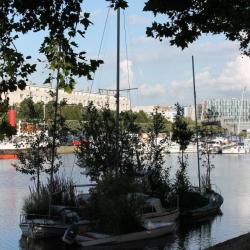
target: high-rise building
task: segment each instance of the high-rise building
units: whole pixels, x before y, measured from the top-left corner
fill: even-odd
[[[237,132],[238,128],[238,126],[240,126],[239,130],[245,130],[250,128],[250,100],[246,99],[240,100],[242,99],[230,98],[232,99],[222,98],[219,98],[215,99],[209,99],[204,101],[202,105],[202,111],[203,115],[202,119],[206,119],[204,114],[208,112],[210,109],[210,111],[216,118],[217,119],[221,121],[221,124],[231,129],[232,131]]]

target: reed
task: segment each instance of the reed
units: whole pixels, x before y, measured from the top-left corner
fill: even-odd
[[[39,194],[34,186],[29,188],[30,192],[28,196],[24,199],[23,211],[27,214],[32,214],[47,215],[49,211],[49,206],[52,205],[61,205],[71,207],[77,207],[76,196],[76,192],[73,180],[69,178],[65,178],[64,176],[55,176],[53,181],[51,185],[48,179],[46,183],[41,183]],[[50,190],[53,190],[52,196]],[[50,195],[51,197],[51,204],[50,203]]]

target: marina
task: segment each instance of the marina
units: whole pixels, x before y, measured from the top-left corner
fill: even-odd
[[[132,249],[166,249],[171,249],[175,250],[186,249],[194,250],[203,249],[213,245],[240,235],[248,232],[250,225],[250,212],[248,208],[250,203],[249,195],[250,185],[250,155],[214,155],[214,160],[215,168],[212,173],[212,183],[216,183],[223,194],[224,202],[221,207],[222,215],[212,217],[194,224],[193,223],[180,226],[174,235],[166,236],[140,244],[136,243],[128,245]],[[30,249],[27,245],[21,238],[21,231],[19,227],[21,208],[23,204],[23,199],[28,193],[28,186],[33,184],[29,177],[16,172],[11,164],[14,160],[1,160],[0,177],[2,181],[0,185],[1,196],[2,200],[0,208],[1,216],[0,221],[1,225],[0,230],[1,239],[0,244],[0,249],[10,250],[21,249],[23,250]],[[75,160],[74,155],[63,155],[63,167],[61,172],[68,176],[73,173],[74,178],[77,183],[89,183],[84,175],[79,175],[80,169],[74,165]],[[64,244],[60,242],[49,241],[43,242],[39,241],[34,243],[30,243],[30,247],[34,244],[42,250],[46,250],[55,249],[55,246],[60,246],[60,249],[66,249]],[[192,183],[197,185],[197,178],[196,167],[194,164],[196,160],[195,155],[189,155],[190,163],[188,169],[189,176]],[[176,162],[176,155],[167,155],[167,166],[174,166]],[[68,249],[79,249],[74,247],[67,248]]]
[[[112,0],[36,1],[32,4],[28,1],[9,0],[1,2],[2,20],[0,59],[0,211],[0,250],[96,250],[169,250],[188,250],[231,249],[248,250],[250,222],[250,104],[249,93],[250,39],[249,24],[250,4],[246,1],[210,1],[190,2],[148,0],[144,1]]]

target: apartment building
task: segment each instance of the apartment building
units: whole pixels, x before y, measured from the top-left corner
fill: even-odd
[[[63,90],[59,90],[59,102],[65,100],[69,104],[81,104],[86,107],[90,101],[94,102],[92,103],[98,108],[102,108],[108,104],[111,110],[116,110],[116,99],[113,93],[106,92],[106,93],[101,92],[97,93],[92,93],[85,91],[77,91],[75,90],[70,93],[68,93]],[[8,95],[10,105],[18,104],[26,98],[32,97],[34,102],[40,102],[47,103],[52,100],[51,92],[55,93],[55,89],[48,85],[40,85],[30,84],[23,90],[18,90],[14,92],[10,92]],[[130,105],[128,100],[125,96],[120,96],[120,111],[124,111],[129,109]]]

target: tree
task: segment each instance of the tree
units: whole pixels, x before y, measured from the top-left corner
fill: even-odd
[[[82,144],[77,152],[78,162],[79,166],[84,168],[92,181],[98,181],[108,175],[115,176],[127,175],[134,179],[136,172],[140,170],[140,154],[138,150],[138,146],[141,142],[138,136],[139,128],[135,123],[136,116],[131,112],[122,112],[120,115],[119,126],[120,124],[118,143],[119,147],[119,151],[117,156],[116,143],[116,135],[114,132],[116,128],[115,115],[108,107],[98,111],[91,102],[88,106],[85,114],[83,118],[82,128],[82,132],[87,140],[88,144]]]
[[[205,169],[205,175],[202,176],[202,185],[205,189],[210,190],[211,190],[211,171],[214,167],[214,165],[211,158],[213,157],[212,152],[213,149],[209,143],[213,138],[215,134],[213,129],[213,125],[209,124],[205,124],[201,127],[200,136],[201,134],[201,139],[203,143],[201,147],[201,152],[200,156],[202,165]]]
[[[208,109],[205,114],[205,119],[202,123],[202,127],[201,125],[200,130],[201,141],[203,142],[201,146],[201,161],[202,165],[205,169],[205,173],[202,177],[202,184],[205,189],[210,190],[211,190],[211,170],[215,167],[213,163],[212,162],[213,154],[215,149],[213,147],[210,143],[214,138],[216,135],[220,134],[224,131],[223,130],[220,123],[217,119],[219,115],[219,114],[215,109],[214,107],[211,107],[211,109]],[[217,149],[221,151],[221,148]]]
[[[91,195],[89,205],[89,211],[92,219],[96,220],[98,228],[106,232],[115,234],[126,233],[137,230],[140,225],[140,212],[142,208],[142,204],[134,194],[142,191],[140,183],[137,179],[139,174],[143,168],[143,163],[142,142],[139,137],[139,128],[135,123],[136,115],[129,111],[120,113],[119,122],[119,130],[118,143],[117,142],[115,113],[106,107],[101,110],[98,110],[91,102],[83,116],[82,131],[88,143],[80,145],[76,153],[78,161],[78,165],[84,169],[87,176],[89,176],[91,181],[95,181],[97,185],[90,190]],[[116,147],[117,143],[119,145],[118,152]]]
[[[148,116],[144,111],[140,110],[139,112],[136,112],[136,122],[139,123],[148,123],[150,120]]]
[[[40,176],[41,172],[50,173],[51,171],[51,166],[50,168],[52,149],[53,151],[52,145],[52,141],[50,137],[49,137],[44,129],[40,131],[34,136],[23,136],[21,142],[16,144],[19,149],[18,158],[18,162],[13,164],[17,171],[22,172],[20,173],[31,175],[36,182],[36,187],[38,195],[40,191]],[[53,169],[54,172],[57,172],[61,164],[60,158],[56,153],[55,158],[57,159],[57,163]]]
[[[34,103],[32,98],[31,97],[29,98],[25,98],[20,104],[17,111],[17,117],[20,119],[25,120],[29,122],[38,122],[42,120],[43,118],[43,103]]]
[[[75,104],[71,105],[67,104],[63,106],[61,110],[62,115],[65,119],[66,120],[74,120],[81,121],[81,120],[83,113],[83,108],[82,104]]]
[[[3,0],[0,4],[1,27],[0,34],[0,109],[2,113],[7,111],[2,108],[8,106],[8,101],[7,92],[25,88],[29,75],[35,72],[36,68],[35,64],[26,63],[32,56],[25,56],[19,51],[15,45],[15,41],[23,34],[30,32],[44,32],[44,39],[39,50],[40,53],[44,54],[48,62],[48,69],[53,71],[57,69],[57,81],[59,88],[63,88],[67,91],[71,91],[74,87],[75,83],[75,76],[79,77],[85,76],[90,80],[92,74],[103,61],[97,60],[86,60],[86,51],[79,51],[78,45],[75,40],[79,37],[85,37],[86,31],[91,23],[89,20],[89,13],[82,11],[82,4],[83,0],[68,0],[36,1]],[[49,82],[53,79],[52,74],[50,74],[45,82]]]
[[[168,139],[166,135],[160,138],[160,134],[165,127],[165,120],[161,113],[160,113],[156,112],[152,114],[152,124],[149,130],[148,136],[149,136],[147,143],[145,146],[146,148],[145,152],[147,152],[145,159],[145,166],[146,178],[144,178],[145,188],[144,192],[152,196],[159,197],[161,200],[162,204],[166,204],[167,197],[171,190],[171,186],[170,182],[169,175],[170,168],[164,168],[165,162],[164,157],[164,153],[167,146],[167,141]]]
[[[124,9],[128,7],[128,2],[125,0],[107,0],[105,1],[110,2],[110,7],[114,8],[116,10],[118,7]]]
[[[182,162],[184,162],[184,152],[189,144],[193,135],[193,133],[189,128],[187,122],[184,117],[184,108],[180,106],[179,102],[175,105],[176,109],[176,113],[174,122],[172,125],[172,141],[173,141],[177,142],[180,146]]]
[[[189,188],[189,182],[186,171],[187,165],[187,155],[184,159],[184,153],[191,140],[193,133],[189,128],[186,120],[184,117],[184,108],[180,106],[179,102],[175,105],[176,109],[175,121],[172,125],[172,141],[174,141],[178,143],[180,147],[181,153],[181,157],[182,158],[178,157],[180,168],[176,173],[176,182],[174,186],[179,194],[182,193],[186,192]]]
[[[250,5],[249,1],[243,0],[238,1],[232,0],[213,0],[215,1],[199,0],[180,1],[172,0],[165,1],[149,0],[145,3],[144,11],[152,11],[156,17],[158,14],[167,16],[167,20],[161,23],[156,21],[152,23],[151,27],[148,27],[146,32],[148,36],[158,38],[161,40],[164,38],[170,38],[170,45],[175,45],[184,49],[191,43],[193,43],[197,38],[203,34],[224,34],[226,38],[232,41],[238,41],[240,45],[240,50],[245,54],[249,56],[250,52],[249,44],[250,40],[250,25],[249,21],[250,11]]]

